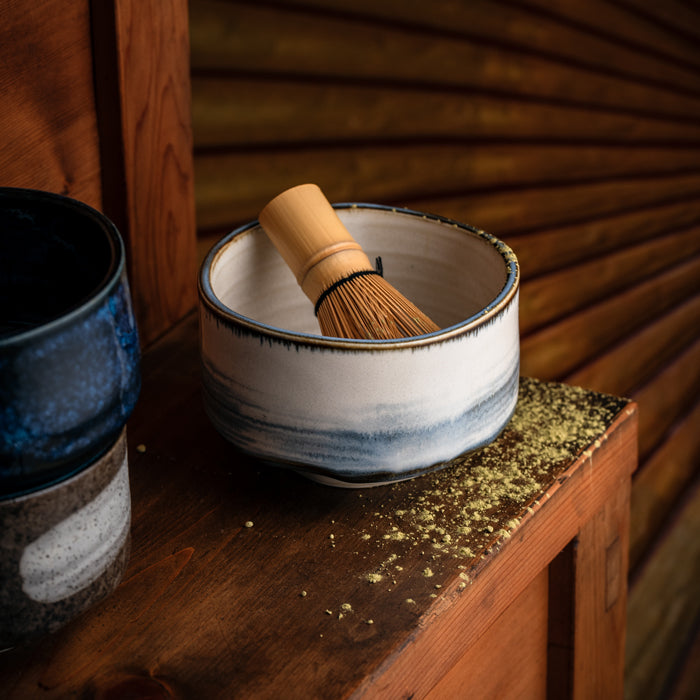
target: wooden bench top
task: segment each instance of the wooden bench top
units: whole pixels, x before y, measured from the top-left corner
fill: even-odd
[[[91,690],[97,697],[115,697],[119,688],[157,688],[156,697],[321,697],[376,696],[424,695],[505,608],[601,507],[617,484],[628,481],[636,463],[636,406],[626,400],[567,386],[522,378],[517,413],[495,443],[459,458],[440,471],[405,482],[369,489],[338,489],[317,484],[290,472],[265,466],[244,457],[218,435],[205,416],[201,403],[196,318],[192,315],[152,347],[143,357],[143,388],[138,407],[128,425],[132,500],[132,555],[125,578],[114,594],[51,637],[0,655],[0,685],[11,699],[28,697],[40,687],[56,698]]]

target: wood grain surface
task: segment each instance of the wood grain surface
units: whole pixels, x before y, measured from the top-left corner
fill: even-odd
[[[92,4],[100,125],[103,136],[103,175],[106,213],[116,221],[127,241],[130,281],[134,289],[134,304],[144,347],[166,331],[195,306],[195,231],[189,74],[189,41],[187,3],[181,0],[165,4],[154,1],[111,0]]]
[[[0,185],[46,190],[74,197],[98,208],[101,204],[99,143],[92,78],[92,52],[88,0],[66,3],[61,0],[44,0],[28,5],[20,0],[7,0],[0,12],[0,90],[3,104],[0,117],[2,175]]]
[[[145,353],[143,396],[128,428],[133,514],[131,561],[123,582],[111,597],[51,637],[0,656],[0,681],[8,698],[73,696],[108,697],[117,690],[159,688],[165,697],[402,697],[410,691],[424,697],[444,676],[448,688],[463,671],[449,669],[491,656],[488,629],[505,612],[526,623],[537,620],[542,632],[548,564],[629,478],[636,463],[634,403],[562,385],[522,379],[518,412],[495,444],[459,459],[432,475],[385,487],[345,490],[323,486],[245,458],[218,436],[207,420],[201,405],[196,320],[191,317]],[[585,676],[620,675],[624,627],[606,642],[617,646],[618,656],[606,653]],[[587,563],[578,576],[609,577],[610,566]],[[529,671],[531,687],[543,686],[542,665]],[[624,616],[624,576],[616,584],[623,587],[615,617]],[[604,614],[599,601],[584,616]],[[540,601],[522,607],[516,600]]]

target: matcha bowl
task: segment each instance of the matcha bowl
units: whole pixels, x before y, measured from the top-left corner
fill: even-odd
[[[311,305],[257,221],[242,227],[217,242],[204,261],[199,275],[201,350],[205,409],[215,427],[241,450],[267,462],[294,469],[315,480],[341,486],[370,486],[413,477],[442,466],[447,460],[492,441],[506,425],[517,403],[519,370],[518,292],[520,275],[515,255],[505,244],[481,230],[437,216],[371,204],[335,205],[340,219],[371,258],[381,256],[385,278],[441,327],[436,333],[397,340],[351,340],[321,336]]]

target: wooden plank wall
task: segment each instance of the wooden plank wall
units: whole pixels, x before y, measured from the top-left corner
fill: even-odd
[[[522,373],[544,379],[560,380],[635,398],[640,404],[640,463],[633,494],[627,693],[629,698],[659,698],[670,689],[700,615],[698,580],[700,425],[700,6],[697,0],[437,0],[429,3],[410,0],[190,0],[195,187],[200,256],[224,232],[253,218],[269,198],[286,187],[305,181],[319,182],[332,201],[373,201],[431,211],[480,226],[509,242],[522,262]]]

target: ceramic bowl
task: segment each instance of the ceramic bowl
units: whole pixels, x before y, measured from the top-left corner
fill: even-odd
[[[311,304],[256,221],[232,232],[215,245],[204,260],[199,277],[200,313],[204,404],[210,420],[222,435],[243,451],[274,464],[288,466],[324,483],[347,486],[373,485],[412,477],[442,466],[444,462],[492,441],[507,423],[517,402],[519,368],[518,294],[520,273],[514,253],[503,243],[483,231],[441,217],[370,204],[335,204],[337,213],[371,258],[381,256],[385,278],[433,319],[443,329],[432,334],[405,339],[378,341],[321,337]]]
[[[123,430],[112,447],[92,464],[75,475],[54,485],[14,498],[0,499],[0,650],[22,644],[39,635],[54,631],[113,591],[121,579],[128,561],[130,542],[130,499],[125,431]]]
[[[92,463],[114,443],[136,403],[140,385],[138,337],[127,284],[124,246],[115,226],[99,212],[75,200],[45,192],[0,187],[0,498],[10,498],[68,477]]]

